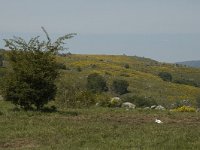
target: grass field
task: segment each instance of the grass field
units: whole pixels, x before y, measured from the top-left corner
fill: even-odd
[[[175,149],[185,150],[192,149],[200,149],[200,113],[181,113],[165,111],[147,110],[138,109],[134,110],[128,110],[116,108],[115,109],[107,108],[74,109],[60,110],[56,112],[49,113],[28,111],[29,112],[21,111],[13,111],[13,105],[4,101],[0,101],[0,149],[69,149],[101,150],[134,149],[156,149],[160,150],[164,149],[168,150]],[[164,124],[156,124],[154,121],[156,118],[162,120]]]

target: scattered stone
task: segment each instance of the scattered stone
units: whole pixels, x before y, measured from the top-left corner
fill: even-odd
[[[120,107],[122,103],[121,99],[118,97],[115,97],[111,98],[111,99],[110,103],[112,107]]]
[[[99,106],[101,104],[97,103],[96,102],[95,106]]]
[[[166,110],[163,106],[159,105],[154,109],[159,110]]]
[[[152,108],[149,107],[145,107],[144,110],[148,110]]]
[[[152,105],[151,108],[151,109],[155,109],[156,107],[156,105]]]
[[[161,120],[155,119],[155,122],[159,124],[162,124],[163,122]]]
[[[130,108],[135,109],[136,105],[132,103],[128,102],[124,102],[122,105],[123,108]]]
[[[196,112],[200,112],[200,108],[198,108],[197,107]]]

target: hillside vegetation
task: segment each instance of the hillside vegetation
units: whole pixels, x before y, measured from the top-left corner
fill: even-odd
[[[185,67],[181,65],[173,64],[161,63],[151,59],[134,56],[116,55],[89,55],[69,54],[67,55],[57,56],[57,60],[61,66],[59,79],[58,77],[57,81],[58,91],[59,94],[56,99],[60,100],[65,93],[64,92],[66,87],[74,86],[75,89],[81,89],[86,87],[87,76],[93,73],[97,73],[101,75],[106,79],[108,88],[109,90],[106,92],[109,97],[119,96],[125,101],[132,101],[128,99],[135,96],[144,98],[148,100],[152,100],[166,107],[170,107],[170,105],[178,101],[184,100],[188,100],[195,105],[196,101],[195,101],[200,92],[200,69],[195,68],[191,68]],[[129,83],[128,92],[127,94],[119,95],[113,92],[111,88],[113,80],[120,79],[126,80]],[[160,72],[166,72],[171,74],[173,78],[171,82],[163,80],[159,75]],[[4,60],[4,66],[0,68],[0,75],[3,76],[8,68],[9,68],[9,64]],[[1,51],[1,55],[6,53]]]
[[[163,105],[167,105],[176,101],[186,99],[195,102],[196,96],[200,93],[200,89],[198,86],[200,82],[200,69],[188,68],[180,65],[161,63],[150,59],[133,56],[99,55],[73,55],[75,54],[62,57],[58,57],[58,62],[66,64],[66,70],[62,70],[61,78],[60,81],[63,82],[68,78],[75,81],[80,83],[80,85],[84,85],[86,81],[87,76],[92,73],[98,73],[105,77],[108,83],[109,87],[111,87],[111,84],[114,79],[123,79],[129,82],[129,86],[128,90],[130,92],[121,97],[128,97],[131,95],[152,99]],[[167,72],[171,74],[173,78],[173,82],[167,82],[162,80],[158,75],[161,72]],[[111,92],[112,97],[117,95]]]

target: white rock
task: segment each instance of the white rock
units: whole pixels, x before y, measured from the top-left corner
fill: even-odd
[[[162,124],[163,122],[161,120],[155,119],[155,122],[159,124]]]
[[[151,109],[155,109],[156,107],[156,105],[152,105],[151,108]]]
[[[159,110],[166,110],[163,106],[159,105],[154,109]]]
[[[146,110],[150,109],[150,107],[145,107],[144,110]]]
[[[131,108],[133,109],[137,106],[132,103],[128,102],[124,102],[123,104],[122,102],[122,107],[127,108]]]

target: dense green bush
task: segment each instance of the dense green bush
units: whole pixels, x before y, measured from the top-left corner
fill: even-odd
[[[87,78],[87,89],[95,93],[107,91],[108,89],[106,81],[103,76],[102,76],[97,73],[94,73],[90,74]]]
[[[3,65],[3,55],[0,54],[0,67],[4,66]]]
[[[171,82],[172,80],[172,75],[170,73],[166,72],[161,72],[157,75],[165,81],[167,81]]]
[[[130,102],[134,104],[138,107],[149,107],[153,105],[157,105],[157,102],[154,100],[150,98],[146,98],[144,97],[138,96],[131,94],[127,94],[123,96],[122,99],[124,102]]]
[[[21,38],[17,38],[5,40],[6,44],[5,46],[11,50],[8,53],[9,62],[12,68],[12,69],[4,79],[4,85],[2,89],[3,96],[6,101],[10,101],[16,105],[18,105],[22,108],[26,109],[31,109],[32,106],[35,106],[38,110],[42,109],[45,104],[54,99],[56,93],[56,89],[55,80],[58,75],[58,68],[57,63],[55,58],[55,54],[57,54],[59,50],[65,49],[62,46],[64,40],[71,38],[75,34],[71,34],[58,38],[53,44],[47,33],[43,27],[43,30],[47,37],[47,41],[40,41],[38,37],[33,38],[28,42],[27,42]]]
[[[124,68],[128,69],[129,68],[130,68],[129,64],[124,64]]]
[[[127,89],[129,85],[129,83],[125,80],[117,79],[113,81],[112,86],[112,90],[116,93],[121,95],[127,93],[128,91],[128,89]]]

